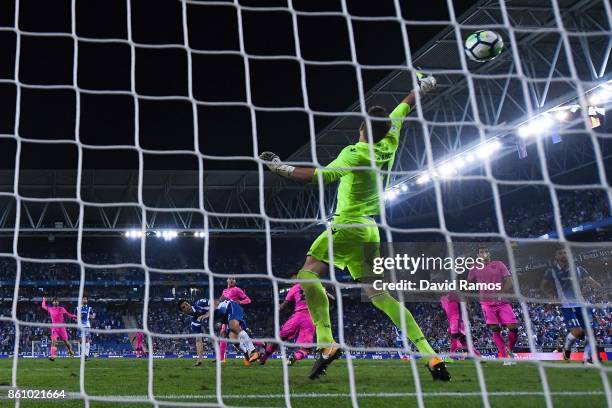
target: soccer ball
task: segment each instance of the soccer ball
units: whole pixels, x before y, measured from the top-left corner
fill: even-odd
[[[486,62],[495,58],[500,55],[504,48],[504,44],[500,35],[494,31],[484,30],[479,30],[469,35],[464,42],[464,49],[469,59],[479,62]]]

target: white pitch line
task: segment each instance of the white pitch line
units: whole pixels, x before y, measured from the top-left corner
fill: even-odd
[[[383,392],[379,393],[356,393],[357,398],[387,398],[410,397],[416,397],[418,393],[410,392]],[[482,392],[426,392],[421,395],[426,398],[431,397],[482,397]],[[285,394],[245,394],[243,395],[222,395],[222,399],[285,399]],[[292,398],[349,398],[351,393],[297,393],[289,395]],[[156,400],[182,400],[205,399],[217,399],[217,395],[197,395],[184,394],[180,395],[155,395]],[[97,400],[107,400],[112,401],[135,400],[150,401],[147,395],[131,395],[115,396],[89,395],[90,398]],[[488,392],[489,396],[509,397],[538,396],[544,396],[544,392],[538,391],[508,392]],[[604,395],[604,391],[560,391],[550,393],[551,396],[591,396]],[[68,397],[80,399],[83,396],[78,393],[65,393]]]

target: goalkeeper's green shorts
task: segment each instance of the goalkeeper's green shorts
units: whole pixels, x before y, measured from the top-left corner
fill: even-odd
[[[373,257],[379,256],[380,237],[377,224],[373,218],[365,216],[337,216],[332,219],[331,226],[331,236],[333,244],[333,257],[329,256],[329,242],[330,232],[326,229],[314,241],[307,254],[327,264],[331,264],[330,258],[333,258],[334,267],[341,270],[348,268],[353,280],[359,280],[367,276],[372,276]],[[351,225],[340,225],[342,224],[353,224]]]

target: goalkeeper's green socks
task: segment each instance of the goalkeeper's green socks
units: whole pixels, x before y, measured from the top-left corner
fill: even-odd
[[[383,292],[375,295],[370,298],[373,305],[385,313],[393,322],[398,329],[403,330],[401,320],[401,313],[404,313],[405,317],[406,333],[407,337],[417,348],[421,354],[428,354],[435,355],[435,352],[426,339],[414,318],[409,310],[395,299],[387,292]]]
[[[316,328],[317,339],[317,343],[321,344],[325,343],[329,344],[334,342],[331,326],[329,308],[329,301],[325,290],[321,282],[318,274],[309,270],[303,269],[297,273],[297,279],[312,280],[309,282],[299,282],[305,293],[308,308]]]

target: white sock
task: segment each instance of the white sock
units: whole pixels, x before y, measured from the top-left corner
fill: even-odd
[[[242,330],[238,335],[238,338],[240,342],[241,349],[243,349],[247,351],[245,352],[251,353],[255,348],[252,341],[250,337],[246,331]]]
[[[576,340],[576,338],[570,331],[566,337],[564,344],[564,349],[567,350],[571,350],[572,347]]]
[[[85,356],[89,356],[90,350],[90,343],[86,342],[88,343],[85,343],[84,348],[84,352]]]

